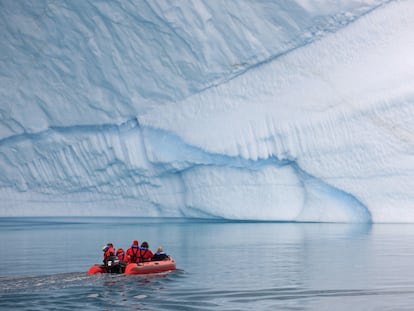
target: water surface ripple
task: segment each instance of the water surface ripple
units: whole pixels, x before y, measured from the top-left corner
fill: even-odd
[[[249,310],[411,310],[414,302],[414,225],[372,225],[314,224],[204,221],[197,220],[99,219],[76,219],[66,220],[45,218],[37,221],[32,219],[0,219],[0,241],[10,261],[0,267],[0,310],[7,310]],[[178,269],[172,272],[142,276],[110,275],[86,275],[87,267],[101,260],[101,246],[108,241],[125,248],[135,239],[150,241],[152,248],[162,245],[176,260]]]

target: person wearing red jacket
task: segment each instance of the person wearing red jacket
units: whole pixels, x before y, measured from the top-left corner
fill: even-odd
[[[121,248],[119,248],[118,250],[117,248],[116,255],[120,261],[126,261],[126,255],[123,249]]]
[[[128,263],[127,262],[127,258],[126,254],[123,249],[124,248],[118,248],[116,252],[116,255],[119,260],[120,267],[120,272],[123,273],[125,272],[125,269]]]
[[[138,263],[139,257],[139,250],[140,252],[139,242],[136,240],[134,240],[130,248],[127,249],[126,256],[126,261],[129,263]]]
[[[115,254],[115,250],[112,243],[106,243],[108,244],[104,246],[102,250],[103,250],[103,263],[104,261],[105,265],[108,258],[108,257],[116,255]]]
[[[152,252],[149,248],[149,246],[147,242],[143,242],[139,250],[138,257],[139,258],[139,262],[144,262],[151,261],[152,257],[153,257],[153,253]]]

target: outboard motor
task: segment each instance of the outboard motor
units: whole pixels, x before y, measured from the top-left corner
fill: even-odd
[[[105,266],[105,267],[108,273],[122,273],[122,270],[121,263],[117,256],[110,256],[106,259]]]

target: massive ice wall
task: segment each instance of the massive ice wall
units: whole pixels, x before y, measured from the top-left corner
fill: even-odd
[[[414,5],[408,1],[297,1],[288,2],[262,1],[89,1],[17,1],[0,1],[0,99],[0,215],[114,215],[215,217],[272,220],[414,222],[413,172],[414,130],[414,38]]]

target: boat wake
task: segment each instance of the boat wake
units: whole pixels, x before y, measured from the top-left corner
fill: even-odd
[[[72,284],[76,284],[87,279],[88,277],[86,273],[80,272],[75,272],[71,273],[66,273],[49,275],[29,276],[14,276],[0,277],[0,291],[2,293],[16,290],[23,291],[28,290],[32,291],[37,288],[41,289],[47,287],[47,288],[54,287],[70,286]]]

